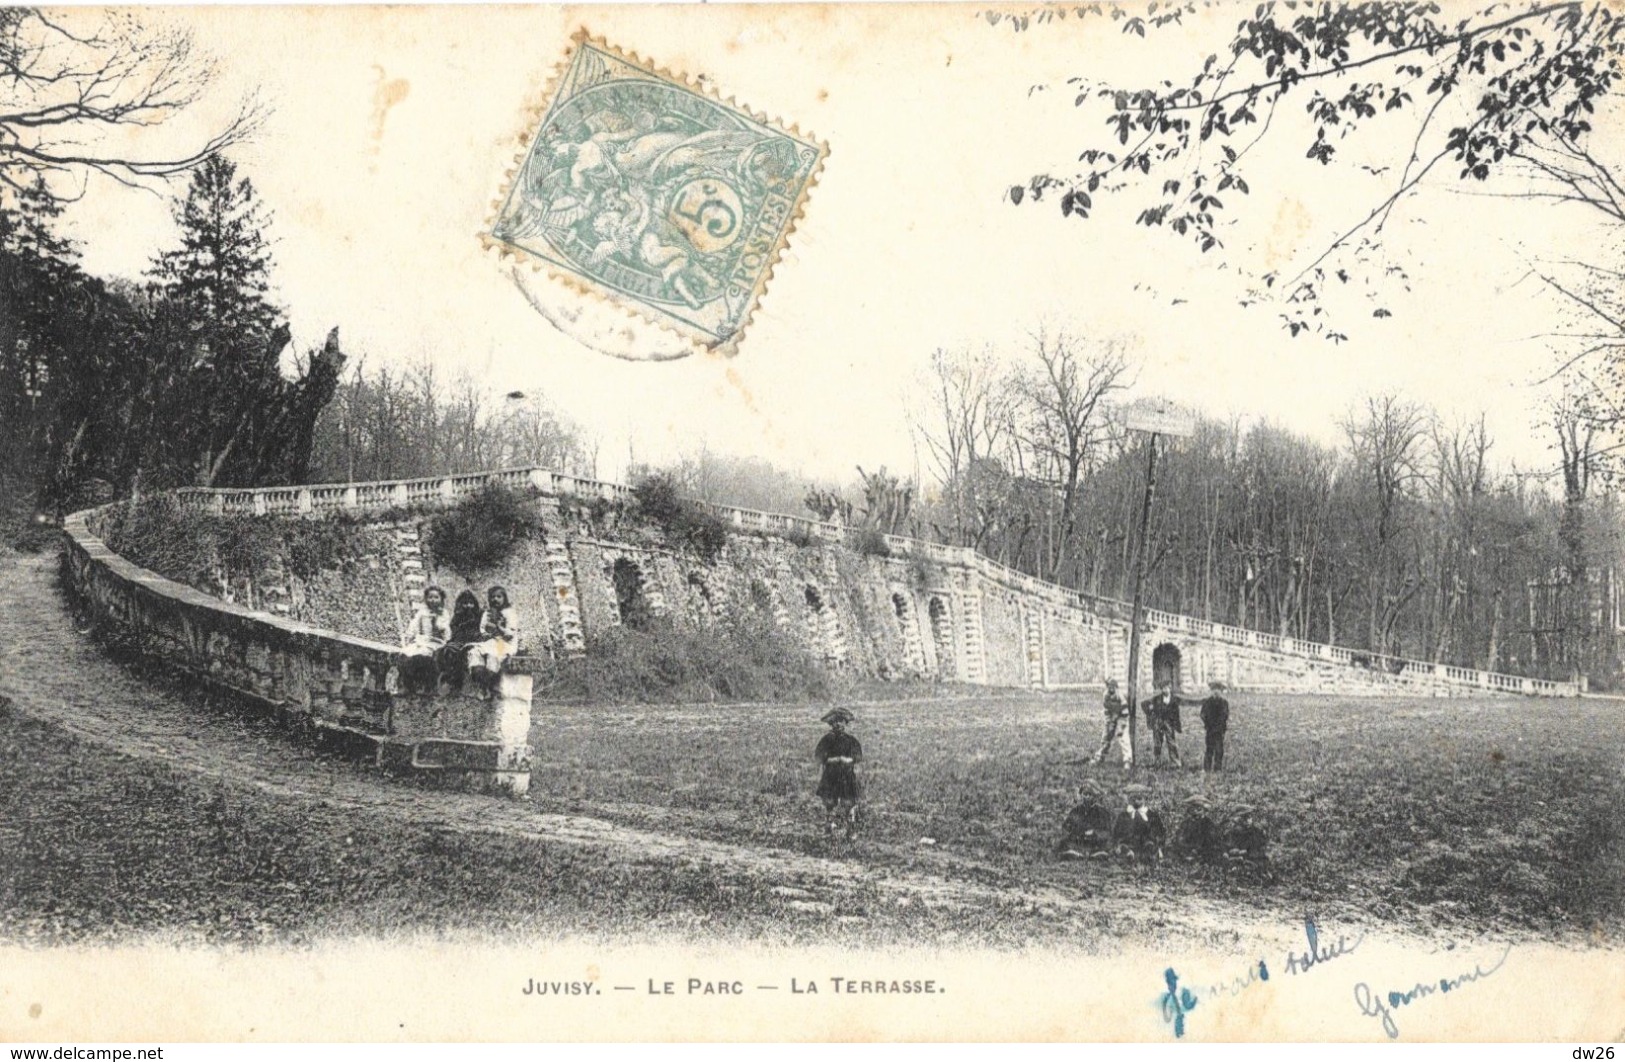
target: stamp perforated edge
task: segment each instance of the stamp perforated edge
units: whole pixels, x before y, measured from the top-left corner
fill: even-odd
[[[491,204],[479,236],[483,249],[499,263],[511,259],[515,265],[528,264],[532,272],[543,273],[581,294],[621,310],[627,317],[648,322],[688,344],[691,353],[708,352],[729,356],[735,355],[773,279],[783,251],[787,248],[803,216],[808,199],[821,176],[831,149],[826,141],[802,131],[796,123],[782,121],[738,101],[734,96],[724,97],[705,83],[657,64],[634,51],[623,50],[583,27],[572,34],[564,55],[557,61],[539,100],[527,104],[522,113],[523,128],[517,138],[520,145],[503,174],[500,190]],[[816,147],[818,156],[793,205],[783,229],[748,297],[743,318],[731,336],[721,340],[567,269],[491,236],[497,219],[509,197],[569,67],[582,44],[590,44],[654,76],[677,83],[688,90]]]

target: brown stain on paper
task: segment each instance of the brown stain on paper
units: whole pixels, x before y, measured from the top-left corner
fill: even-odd
[[[373,109],[369,134],[369,152],[376,155],[380,148],[389,112],[409,96],[411,85],[408,79],[389,79],[383,66],[373,65],[376,76],[373,98]]]
[[[1293,258],[1297,246],[1309,232],[1313,219],[1302,201],[1294,197],[1287,197],[1281,201],[1264,244],[1264,262],[1266,271],[1278,270]]]
[[[736,369],[730,366],[724,369],[725,379],[735,388],[747,409],[757,416],[766,419],[754,398],[750,389],[739,374]]]

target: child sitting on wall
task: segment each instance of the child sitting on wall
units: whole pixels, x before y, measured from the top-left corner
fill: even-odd
[[[450,633],[444,593],[437,585],[425,588],[423,604],[417,608],[406,632],[404,649],[405,657],[401,666],[401,680],[404,688],[410,691],[435,690],[438,680],[438,672],[435,655],[448,640]]]
[[[465,589],[459,593],[453,608],[450,623],[450,639],[436,652],[436,664],[440,676],[452,691],[461,691],[468,672],[469,651],[474,644],[482,641],[481,628],[483,612],[478,596],[471,590]]]
[[[480,631],[483,639],[469,648],[468,665],[477,685],[488,695],[496,691],[503,661],[518,652],[520,645],[519,619],[503,586],[492,586],[488,592],[486,609],[481,620]]]

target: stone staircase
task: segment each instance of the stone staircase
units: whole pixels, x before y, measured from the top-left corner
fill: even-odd
[[[951,613],[946,611],[934,615],[928,605],[925,621],[928,626],[935,659],[935,675],[941,679],[952,680],[959,678]],[[947,594],[934,600],[940,600],[946,609]]]
[[[1103,674],[1107,676],[1126,676],[1128,661],[1128,647],[1129,635],[1127,626],[1109,622],[1102,633],[1103,645]]]
[[[975,684],[986,682],[986,661],[983,631],[982,597],[979,592],[970,591],[963,594],[962,603],[961,630],[963,642],[963,668],[962,681]]]
[[[400,588],[401,615],[405,621],[413,616],[422,599],[427,583],[427,578],[419,532],[415,526],[409,525],[395,529],[393,534],[396,559],[402,573]]]
[[[915,673],[923,675],[926,670],[926,660],[920,628],[920,620],[910,596],[904,589],[898,587],[893,590],[894,595],[901,595],[904,600],[903,613],[899,618],[904,650],[904,658],[909,669]]]
[[[792,572],[788,562],[782,555],[774,558],[772,568],[774,578],[773,582],[767,584],[775,625],[781,629],[788,629],[791,625],[791,618],[778,587],[792,579]]]
[[[834,609],[828,605],[819,613],[820,635],[826,656],[832,661],[838,664],[843,663],[847,660],[849,648],[845,632]]]
[[[1027,661],[1027,669],[1028,683],[1031,688],[1040,689],[1046,686],[1045,668],[1046,652],[1044,641],[1044,629],[1042,613],[1036,609],[1029,609],[1025,612],[1024,625],[1024,638]]]
[[[286,568],[280,551],[271,551],[267,558],[267,566],[259,575],[259,589],[263,610],[284,618],[291,618],[293,601],[291,576]]]
[[[845,664],[849,655],[849,646],[845,625],[841,623],[839,612],[834,606],[833,597],[826,597],[824,606],[819,615],[821,626],[822,643],[829,658],[838,664]],[[822,566],[825,587],[841,587],[841,574],[831,554],[824,553]]]

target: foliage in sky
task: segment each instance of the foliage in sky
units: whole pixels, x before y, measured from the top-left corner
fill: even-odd
[[[1512,196],[1582,205],[1606,225],[1625,220],[1625,190],[1613,161],[1598,150],[1596,113],[1619,88],[1625,49],[1621,18],[1603,3],[1500,3],[1450,14],[1433,2],[1301,3],[1263,2],[1242,19],[1220,48],[1192,63],[1192,73],[1151,87],[1070,79],[1077,107],[1104,107],[1106,130],[1077,144],[1078,169],[1058,168],[1009,188],[1011,201],[1053,201],[1064,218],[1087,219],[1112,197],[1131,200],[1138,224],[1172,231],[1205,252],[1224,250],[1231,214],[1257,190],[1276,198],[1284,181],[1313,178],[1255,168],[1254,150],[1265,138],[1297,138],[1304,157],[1326,168],[1343,161],[1346,141],[1367,126],[1380,128],[1386,164],[1354,163],[1381,180],[1381,190],[1316,259],[1285,273],[1254,274],[1244,302],[1270,302],[1292,335],[1318,334],[1339,342],[1347,336],[1329,323],[1322,298],[1329,284],[1364,283],[1376,317],[1388,316],[1384,282],[1403,283],[1407,266],[1384,253],[1381,231],[1398,204],[1427,179],[1484,185],[1497,175],[1513,179]],[[1210,2],[1152,3],[1138,16],[1125,6],[1056,6],[1028,15],[988,12],[989,21],[1020,31],[1069,18],[1108,17],[1136,36],[1218,6]]]

